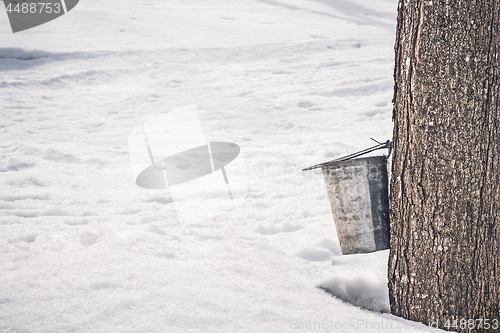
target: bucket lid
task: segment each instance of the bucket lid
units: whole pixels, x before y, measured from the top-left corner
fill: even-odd
[[[388,157],[390,156],[392,149],[392,141],[388,140],[386,142],[382,143],[379,142],[371,138],[374,141],[378,143],[378,145],[359,151],[336,159],[315,165],[309,167],[301,170],[305,171],[314,169],[319,168],[325,165],[349,160],[380,149],[384,149],[387,148],[388,150]]]

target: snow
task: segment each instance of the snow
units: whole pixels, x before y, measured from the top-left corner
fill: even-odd
[[[36,28],[12,34],[4,9],[0,9],[0,113],[0,332],[356,332],[424,332],[436,330],[389,315],[386,276],[388,251],[342,257],[320,170],[301,172],[302,168],[371,146],[370,136],[382,141],[392,137],[391,111],[393,56],[397,0],[195,0],[152,2],[82,0],[69,14]],[[188,105],[197,105],[206,140],[238,143],[248,182],[248,195],[241,205],[201,223],[180,227],[172,200],[165,191],[139,189],[133,181],[127,139],[135,127],[159,115]]]

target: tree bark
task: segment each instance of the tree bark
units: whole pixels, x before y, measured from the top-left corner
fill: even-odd
[[[391,210],[391,246],[388,272],[390,305],[393,314],[426,324],[434,323],[444,330],[447,322],[452,325],[457,318],[457,326],[448,329],[459,331],[481,331],[478,320],[464,328],[460,324],[462,319],[497,319],[500,332],[500,73],[500,0],[399,0],[395,50],[395,77],[393,118],[394,124],[392,171],[390,188]]]

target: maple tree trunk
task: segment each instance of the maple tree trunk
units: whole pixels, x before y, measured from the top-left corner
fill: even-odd
[[[482,331],[479,319],[487,319],[491,326],[498,319],[497,331],[490,327],[490,332],[500,332],[500,55],[500,0],[399,0],[395,49],[395,77],[393,119],[394,123],[393,150],[390,191],[391,211],[391,245],[388,274],[391,313],[405,318],[446,329],[446,323],[457,326],[448,328],[457,331]],[[463,326],[463,319],[467,320],[467,327]]]

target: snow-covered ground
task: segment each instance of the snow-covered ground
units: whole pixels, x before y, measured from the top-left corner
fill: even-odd
[[[397,0],[188,0],[180,1],[82,0],[70,13],[44,25],[13,35],[2,3],[0,13],[0,332],[405,332],[435,330],[389,315],[386,277],[388,250],[370,254],[342,256],[320,170],[301,172],[302,168],[374,145],[369,139],[388,140],[392,134],[391,112],[393,57]],[[248,196],[241,206],[200,223],[180,228],[174,206],[165,191],[140,189],[132,180],[127,139],[132,130],[150,118],[195,103],[207,140],[234,142],[240,146],[248,181]]]

